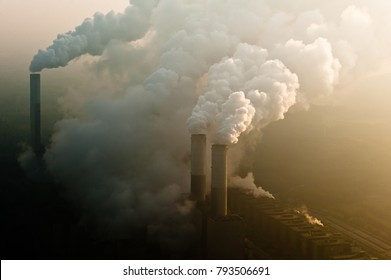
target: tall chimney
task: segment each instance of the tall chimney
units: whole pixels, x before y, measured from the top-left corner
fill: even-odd
[[[227,216],[227,149],[228,149],[227,145],[215,144],[212,147],[212,163],[211,186],[212,209],[213,214],[217,216]]]
[[[201,202],[205,201],[206,191],[206,174],[205,170],[206,160],[206,134],[192,134],[191,137],[191,195],[196,201]]]
[[[38,155],[41,153],[41,129],[40,106],[40,74],[36,73],[31,73],[30,76],[30,119],[31,141],[31,145],[34,153]]]

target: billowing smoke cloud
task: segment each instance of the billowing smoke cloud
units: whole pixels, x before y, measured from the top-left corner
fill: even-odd
[[[284,1],[263,1],[259,0],[233,1],[212,0],[188,1],[173,0],[145,1],[133,1],[123,14],[95,15],[92,20],[87,20],[71,32],[59,36],[46,51],[39,51],[32,62],[31,71],[63,66],[83,54],[100,55],[90,66],[100,74],[99,79],[116,85],[116,92],[92,91],[75,106],[74,118],[69,117],[57,123],[55,133],[45,155],[46,162],[55,179],[68,188],[69,195],[77,202],[84,214],[83,222],[95,225],[101,230],[113,234],[140,227],[147,227],[153,236],[157,236],[167,244],[181,240],[192,232],[187,216],[192,206],[182,195],[189,191],[189,129],[192,133],[206,132],[215,143],[237,143],[229,150],[240,155],[243,137],[250,142],[258,131],[273,121],[280,120],[289,109],[295,106],[306,106],[332,94],[337,85],[340,91],[353,77],[359,78],[385,61],[389,61],[389,48],[384,47],[386,42],[377,29],[376,20],[383,21],[370,15],[371,9],[339,2],[339,9],[331,10],[327,2],[302,0],[288,11]],[[235,179],[255,190],[250,174],[246,179]],[[70,108],[75,99],[75,88],[71,99],[64,96],[64,103]],[[239,163],[236,157],[233,166]]]
[[[73,31],[58,35],[51,46],[44,50],[39,50],[32,60],[30,67],[30,72],[38,72],[45,68],[54,68],[66,66],[72,60],[84,54],[89,54],[94,56],[101,55],[110,41],[117,40],[128,42],[141,38],[148,30],[150,26],[150,18],[151,10],[155,5],[157,1],[153,0],[145,1],[133,1],[131,6],[127,8],[123,14],[115,14],[113,11],[105,15],[97,12],[92,19],[87,19]]]
[[[298,101],[306,103],[310,103],[317,98],[331,93],[338,81],[341,64],[333,55],[331,44],[324,38],[318,38],[312,43],[306,45],[301,41],[291,39],[284,44],[278,44],[276,48],[272,51],[274,56],[282,60],[287,67],[299,76],[300,86],[300,95]]]
[[[188,126],[191,133],[212,133],[212,138],[218,143],[226,144],[237,143],[240,134],[256,126],[263,126],[272,121],[280,119],[295,102],[298,85],[297,76],[289,71],[280,60],[269,60],[267,51],[259,47],[246,44],[239,44],[233,57],[226,58],[211,67],[208,73],[208,85],[205,94],[199,98],[198,103],[194,109],[192,115],[188,120]]]
[[[332,92],[333,88],[338,81],[339,73],[341,66],[339,61],[333,55],[330,43],[325,38],[318,38],[312,43],[306,45],[301,41],[290,40],[273,48],[271,56],[279,59],[270,59],[267,51],[257,46],[245,44],[239,44],[233,57],[225,58],[219,63],[212,66],[208,73],[208,84],[205,94],[200,97],[188,121],[188,128],[191,133],[210,133],[215,142],[225,144],[236,144],[241,133],[250,131],[254,127],[261,128],[274,121],[284,118],[284,114],[297,102],[305,106]]]

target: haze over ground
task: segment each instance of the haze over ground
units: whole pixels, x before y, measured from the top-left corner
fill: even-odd
[[[387,1],[333,1],[333,5],[319,1],[298,1],[294,6],[288,1],[273,1],[273,9],[281,11],[262,24],[269,24],[264,30],[258,26],[235,24],[234,16],[227,34],[233,33],[245,43],[268,49],[271,55],[281,59],[294,74],[298,74],[300,84],[310,90],[301,97],[333,89],[331,95],[320,103],[329,107],[311,106],[308,112],[289,112],[285,119],[271,124],[264,131],[264,139],[257,139],[257,153],[253,156],[246,156],[242,164],[243,172],[253,171],[257,182],[276,195],[293,196],[315,205],[324,197],[328,197],[328,207],[345,205],[351,215],[363,212],[361,204],[378,213],[384,222],[388,218],[391,186],[389,177],[391,140],[390,113],[391,96],[388,84],[391,75],[388,31],[390,27],[387,11],[391,8]],[[107,202],[105,222],[111,223],[113,213],[125,213],[122,218],[128,221],[137,221],[141,217],[147,216],[147,220],[161,209],[145,202],[157,201],[164,207],[173,202],[178,194],[187,190],[188,144],[189,135],[185,123],[197,101],[193,84],[184,79],[178,84],[167,83],[168,90],[185,94],[167,98],[167,103],[158,96],[153,103],[146,103],[125,92],[128,87],[154,72],[154,65],[161,65],[195,76],[189,64],[173,63],[179,53],[165,51],[184,38],[181,32],[161,50],[152,48],[135,54],[126,45],[118,42],[110,45],[102,58],[83,57],[62,68],[42,71],[42,98],[43,132],[47,144],[54,140],[48,159],[58,180],[65,185],[71,185],[70,196],[88,209],[87,220],[101,210],[102,202]],[[114,8],[118,12],[128,5],[128,1],[109,1],[62,1],[50,2],[0,1],[0,30],[2,35],[0,75],[1,84],[0,95],[2,147],[4,151],[13,150],[15,154],[21,153],[17,143],[28,141],[28,69],[31,59],[38,49],[45,49],[59,33],[67,32],[98,11],[105,13]],[[305,59],[299,61],[300,68],[295,69],[302,45],[295,43],[285,45],[289,39],[300,40],[315,49],[325,50],[322,57],[310,57],[323,62],[328,75],[324,83],[313,84],[305,78],[305,72],[311,72],[313,64],[303,67]],[[137,164],[148,159],[151,164],[148,174],[169,178],[162,192],[139,192],[139,186],[159,184],[153,181],[145,183],[146,179],[133,170],[139,170]],[[167,4],[160,11],[158,20],[165,24],[160,35],[171,28],[175,31],[177,22],[170,17],[170,8],[193,1],[163,1]],[[145,208],[135,207],[136,214],[126,207],[133,199],[126,186],[136,184],[136,193],[144,195]],[[233,58],[240,57],[249,50],[242,46],[235,57],[235,44],[227,53],[228,59],[216,59],[217,66],[211,70],[221,69]],[[103,191],[96,196],[90,184],[100,179],[97,173],[107,173],[107,181],[102,186]],[[356,49],[352,52],[346,45],[334,43],[333,33],[343,34]],[[327,41],[315,41],[319,34],[330,38],[333,55],[330,60]],[[165,74],[174,81],[170,72],[157,72],[149,81],[163,79]],[[262,29],[265,37],[255,38],[249,36],[258,28]],[[229,9],[234,2],[215,1],[216,5]],[[87,179],[92,181],[75,180],[81,167]],[[151,107],[150,114],[145,114],[142,107],[131,104],[147,104]],[[68,165],[88,156],[85,166]],[[286,73],[284,67],[276,64],[279,71],[294,81],[294,76]],[[337,57],[341,61],[341,70],[336,64],[327,63]],[[293,21],[297,30],[281,29]],[[289,54],[289,46],[296,47],[297,53]],[[163,94],[161,85],[151,90]],[[201,78],[197,86],[207,87]],[[146,125],[138,127],[146,115]],[[273,47],[275,42],[284,44],[278,48]],[[66,158],[73,153],[81,157]],[[116,185],[115,191],[111,192],[110,185]],[[188,32],[194,31],[189,22]],[[55,122],[61,119],[65,120],[55,126]],[[63,152],[75,147],[72,153]],[[167,168],[167,163],[172,163],[173,168]],[[106,201],[108,192],[112,200]],[[166,53],[159,61],[160,53]],[[182,62],[189,58],[184,55]],[[182,47],[192,48],[189,44]],[[143,141],[149,135],[148,142]],[[320,84],[322,89],[315,88]]]

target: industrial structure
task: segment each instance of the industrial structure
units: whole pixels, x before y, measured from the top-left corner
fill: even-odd
[[[193,134],[191,137],[191,155],[192,153],[191,162],[191,194],[194,199],[200,203],[205,201],[206,191],[206,135],[202,134]]]
[[[280,201],[266,197],[256,197],[251,193],[247,193],[243,190],[234,186],[227,188],[227,159],[228,145],[212,144],[211,173],[211,186],[210,197],[206,195],[206,174],[205,170],[206,160],[206,136],[197,134],[191,136],[191,198],[196,201],[196,207],[194,211],[193,220],[199,237],[197,241],[199,250],[197,257],[203,259],[366,259],[371,258],[364,251],[353,246],[351,242],[338,233],[324,226],[317,224],[311,224],[306,217]]]
[[[30,136],[31,146],[34,153],[38,156],[42,154],[41,135],[41,118],[40,93],[40,73],[31,73],[30,76]]]

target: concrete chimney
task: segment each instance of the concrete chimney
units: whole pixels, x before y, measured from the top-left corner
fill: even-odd
[[[212,147],[212,165],[211,184],[211,188],[212,210],[213,214],[217,216],[227,216],[227,149],[228,149],[227,145],[215,144]]]
[[[202,134],[192,134],[191,137],[191,194],[192,198],[199,202],[205,201],[206,191],[206,174],[205,170],[206,160],[206,135]]]
[[[30,120],[31,140],[31,144],[33,151],[37,155],[41,153],[41,129],[40,106],[40,74],[36,73],[31,73],[30,76]]]

